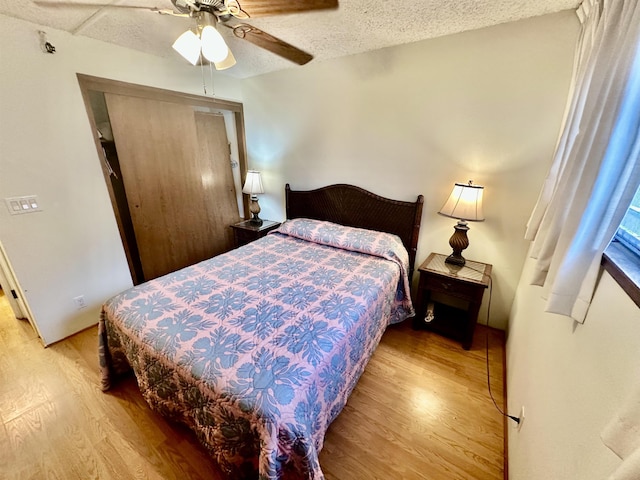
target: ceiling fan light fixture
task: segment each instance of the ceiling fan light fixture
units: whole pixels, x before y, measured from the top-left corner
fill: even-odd
[[[196,65],[200,57],[201,42],[197,35],[190,30],[187,30],[176,39],[172,46],[174,50],[178,52],[183,57],[193,65]]]
[[[232,50],[228,50],[228,54],[226,58],[220,62],[214,62],[214,67],[215,65],[216,70],[224,70],[229,68],[235,65],[236,64],[236,60],[231,51]]]
[[[201,38],[202,53],[206,59],[215,64],[216,63],[222,62],[229,56],[229,49],[223,38],[213,25],[207,25],[202,29]]]

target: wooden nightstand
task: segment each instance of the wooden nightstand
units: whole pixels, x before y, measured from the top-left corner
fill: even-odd
[[[416,316],[413,320],[413,328],[418,329],[427,329],[461,341],[463,348],[467,350],[471,347],[473,336],[484,291],[489,285],[492,265],[468,260],[463,267],[445,263],[446,255],[432,253],[418,269],[420,277],[416,302]],[[431,301],[434,305],[433,318],[427,318],[427,307]]]
[[[279,227],[281,223],[264,219],[262,225],[257,225],[248,220],[231,225],[234,232],[235,247],[237,248],[265,236],[269,232]]]

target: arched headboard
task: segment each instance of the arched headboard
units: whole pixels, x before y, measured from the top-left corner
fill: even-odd
[[[313,190],[303,191],[296,191],[291,189],[287,183],[285,189],[287,219],[304,218],[328,221],[348,226],[363,228],[391,233],[399,236],[409,253],[410,269],[410,279],[414,268],[424,198],[419,194],[415,202],[402,201],[389,199],[375,194],[356,186],[345,184],[335,184]]]

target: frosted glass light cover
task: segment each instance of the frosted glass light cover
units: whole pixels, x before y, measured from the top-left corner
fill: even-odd
[[[187,30],[176,39],[172,46],[177,52],[193,65],[197,64],[200,54],[201,42],[197,35],[190,30]]]
[[[228,54],[226,58],[220,62],[214,62],[214,67],[215,65],[216,70],[224,70],[229,68],[235,65],[236,64],[236,60],[231,51],[232,50],[228,50]]]
[[[229,49],[221,35],[212,25],[206,25],[203,29],[201,35],[202,53],[206,59],[213,63],[220,62],[226,59],[229,53]]]
[[[461,220],[476,221],[483,221],[484,217],[482,204],[484,187],[468,184],[455,183],[454,187],[448,199],[438,213],[443,215]]]

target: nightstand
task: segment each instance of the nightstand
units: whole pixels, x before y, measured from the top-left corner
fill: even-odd
[[[234,232],[234,240],[236,248],[256,240],[266,235],[271,231],[279,227],[281,223],[264,219],[262,225],[257,225],[249,220],[246,220],[230,226]]]
[[[413,320],[413,329],[426,329],[459,340],[466,351],[471,345],[480,307],[485,289],[489,286],[492,265],[468,260],[463,267],[445,263],[446,255],[431,253],[418,269],[420,275],[416,303],[416,315]],[[427,315],[427,308],[431,302],[433,306],[433,315]]]

